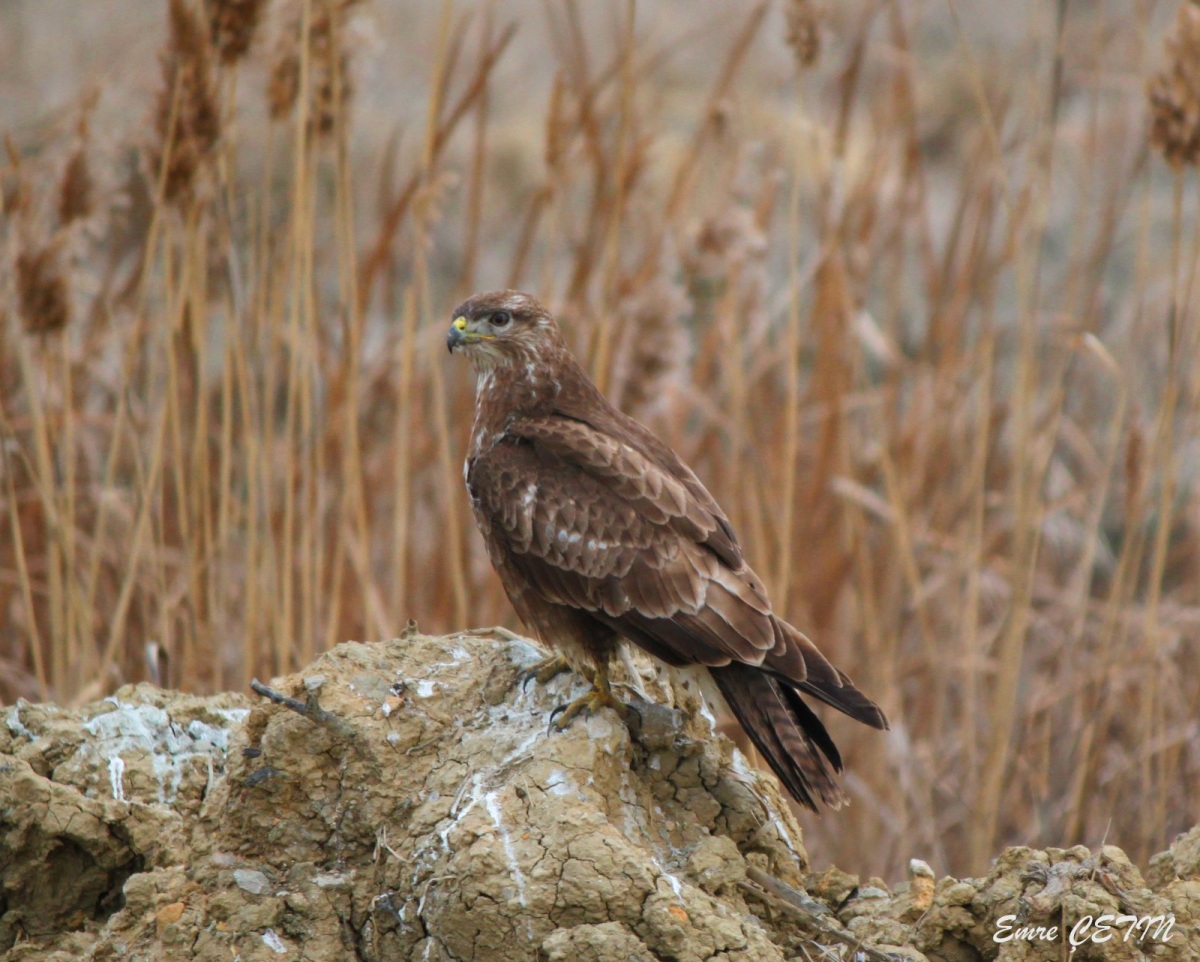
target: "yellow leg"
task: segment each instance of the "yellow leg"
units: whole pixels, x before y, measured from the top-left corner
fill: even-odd
[[[570,703],[558,707],[551,714],[550,723],[555,729],[562,731],[581,713],[590,714],[606,707],[613,709],[627,725],[631,709],[612,695],[607,664],[596,669],[593,679],[593,688],[589,693]]]

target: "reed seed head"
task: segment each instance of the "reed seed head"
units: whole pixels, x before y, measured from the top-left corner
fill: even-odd
[[[65,329],[70,319],[69,290],[59,263],[57,247],[52,243],[35,249],[21,251],[16,258],[15,269],[18,303],[25,331],[32,334],[46,335]]]
[[[58,216],[60,224],[64,226],[78,220],[85,219],[91,215],[94,209],[94,183],[89,164],[86,144],[81,144],[72,154],[64,170],[59,191]]]
[[[804,70],[814,65],[820,54],[820,26],[821,12],[812,0],[791,0],[786,10],[787,42],[794,50],[799,67]]]
[[[193,8],[186,0],[169,0],[169,38],[162,60],[164,86],[159,98],[156,116],[157,143],[152,152],[155,173],[164,177],[164,195],[168,203],[180,203],[193,196],[199,177],[220,139],[221,127],[209,38]]]
[[[279,50],[272,63],[267,93],[269,113],[272,120],[281,121],[290,115],[298,98],[300,81],[300,57],[294,45],[289,48]]]
[[[620,406],[627,411],[640,413],[648,410],[661,395],[664,383],[679,370],[688,351],[687,319],[691,310],[686,290],[677,280],[679,271],[665,272],[630,293],[617,308],[626,318],[622,342],[618,347],[616,364]]]
[[[1168,62],[1164,69],[1151,80],[1148,93],[1151,115],[1150,142],[1173,167],[1200,164],[1200,0],[1185,0],[1179,10],[1173,31],[1165,41]]]
[[[209,11],[212,42],[222,63],[231,64],[245,57],[252,45],[267,4],[266,0],[210,0]]]
[[[359,0],[324,0],[314,5],[307,38],[309,73],[308,79],[309,129],[317,136],[327,135],[334,130],[336,119],[346,108],[353,95],[349,50],[345,43],[345,26],[350,11]],[[273,120],[282,120],[291,114],[299,98],[301,83],[301,54],[305,39],[302,16],[297,11],[279,43],[271,66],[267,97],[270,115]]]

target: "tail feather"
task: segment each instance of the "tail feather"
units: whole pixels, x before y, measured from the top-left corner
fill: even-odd
[[[831,664],[810,639],[787,622],[777,617],[773,617],[776,645],[763,664],[781,676],[783,680],[853,718],[876,729],[887,730],[888,724],[885,715],[877,705],[858,690],[849,676]]]
[[[836,810],[848,800],[836,782],[830,769],[841,772],[841,758],[825,727],[792,687],[766,671],[750,665],[734,663],[727,666],[710,668],[711,676],[740,724],[781,782],[796,801],[817,812],[817,799]]]
[[[851,717],[869,726],[879,730],[888,730],[889,725],[886,717],[878,705],[868,698],[858,689],[847,675],[839,670],[841,685],[837,687],[817,682],[806,681],[796,684],[799,689]]]

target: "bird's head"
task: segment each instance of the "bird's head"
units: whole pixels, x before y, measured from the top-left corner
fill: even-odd
[[[454,312],[454,319],[447,334],[447,345],[450,352],[462,349],[477,370],[486,371],[504,365],[527,362],[546,355],[547,348],[560,345],[560,335],[556,323],[545,307],[529,294],[512,290],[503,290],[475,295],[460,305]]]

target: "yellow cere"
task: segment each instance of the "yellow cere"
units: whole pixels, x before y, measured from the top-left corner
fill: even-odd
[[[461,332],[466,330],[467,325],[467,318],[460,316],[453,321],[453,327]]]

